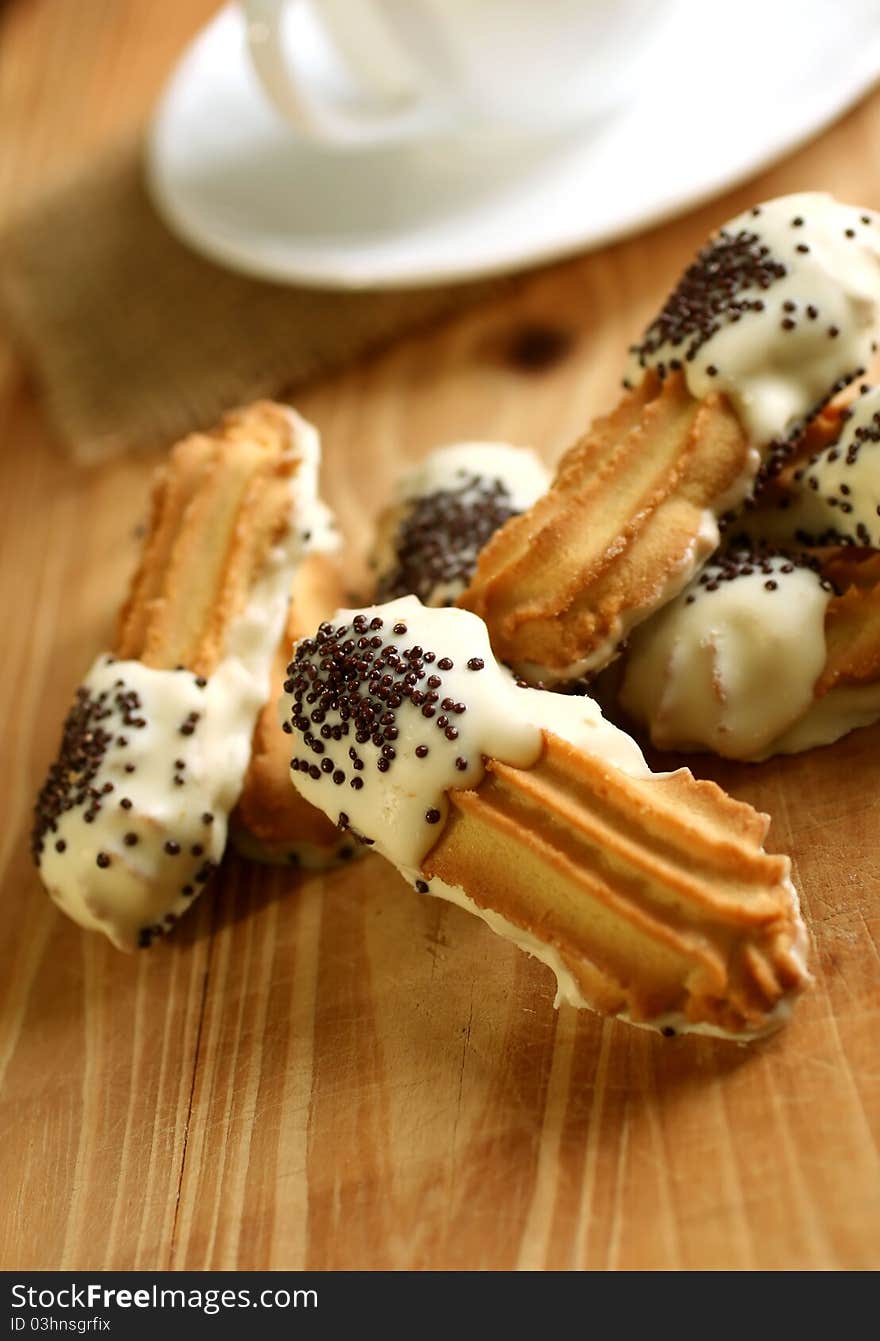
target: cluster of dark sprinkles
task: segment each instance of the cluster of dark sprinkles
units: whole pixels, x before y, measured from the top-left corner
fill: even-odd
[[[764,505],[764,494],[769,485],[776,479],[797,449],[805,426],[821,413],[834,397],[865,373],[865,368],[859,367],[839,378],[824,397],[813,406],[800,422],[793,427],[787,439],[773,441],[767,450],[767,454],[758,471],[750,493],[743,503],[743,511],[752,511]],[[728,531],[738,515],[735,510],[722,515],[719,519],[719,528],[722,534]],[[781,511],[791,506],[792,498],[785,494],[776,500],[775,505]],[[852,409],[841,409],[839,416],[842,424],[852,416]],[[819,459],[818,455],[811,459],[813,463]],[[861,394],[865,394],[867,388],[861,388]],[[794,479],[799,479],[800,475],[796,474]],[[808,540],[801,543],[815,543]]]
[[[766,290],[788,273],[784,262],[773,254],[757,233],[743,228],[735,234],[723,228],[699,253],[658,315],[645,332],[642,342],[630,347],[644,369],[659,350],[668,344],[682,353],[655,367],[661,379],[694,359],[700,348],[725,325],[736,324],[747,312],[762,312],[767,307],[762,297],[742,297],[747,290]],[[801,322],[821,325],[822,314],[814,304],[800,304],[789,298],[779,308],[779,327],[786,332],[793,332]],[[838,391],[864,372],[862,368],[840,380],[808,417],[812,417]],[[796,236],[806,222],[802,216],[793,216],[788,223]],[[840,328],[832,322],[823,329],[828,340],[839,338]],[[811,253],[809,243],[794,241],[793,250],[798,256]],[[846,238],[853,241],[857,235],[854,227],[843,229]],[[705,370],[709,376],[716,376],[720,370],[710,363]],[[862,215],[859,222],[868,226],[872,221],[870,216]],[[761,214],[760,206],[751,210],[753,218]]]
[[[770,443],[756,476],[750,497],[744,502],[747,509],[753,508],[756,500],[767,486],[780,475],[783,469],[795,451],[800,430],[798,429],[792,437],[786,440],[775,440]],[[726,521],[731,514],[721,520]]]
[[[699,576],[698,584],[685,598],[685,604],[692,604],[702,592],[714,593],[725,584],[740,578],[761,574],[765,576],[764,588],[771,592],[779,589],[778,576],[789,574],[799,567],[818,573],[822,570],[816,555],[755,543],[749,544],[743,543],[733,545],[715,557]],[[823,590],[834,593],[835,587],[825,577],[819,582]]]
[[[822,398],[813,405],[804,417],[802,423],[794,427],[789,437],[793,442],[803,430],[803,426],[807,424],[813,419],[830,403],[834,396],[843,391],[859,378],[864,376],[866,371],[865,367],[859,366],[839,378]],[[877,353],[877,343],[872,341],[871,348],[872,353]],[[843,411],[843,418],[848,417],[847,412]]]
[[[373,765],[378,773],[386,774],[394,767],[398,735],[397,714],[405,700],[420,711],[423,717],[431,721],[445,742],[454,743],[460,734],[456,723],[468,706],[443,692],[443,672],[454,669],[453,659],[416,644],[406,647],[383,638],[384,619],[358,614],[351,623],[335,627],[325,622],[314,638],[300,642],[283,688],[295,699],[287,728],[300,734],[307,753],[291,758],[292,771],[307,773],[314,781],[325,779],[331,785],[363,789],[366,762],[357,748],[371,742],[380,752]],[[326,742],[348,740],[349,767],[342,768],[326,757]],[[484,669],[482,659],[474,656],[466,665],[474,672]],[[430,753],[430,746],[421,743],[413,751],[422,760]],[[431,809],[424,816],[428,823],[439,822],[441,812]],[[398,638],[407,635],[405,623],[394,623],[393,632]],[[454,762],[461,772],[468,768],[468,760],[459,754]],[[338,823],[343,830],[349,827],[348,816],[341,810]],[[332,724],[326,720],[329,713],[339,718]]]
[[[818,535],[799,530],[798,539],[803,543],[872,546],[875,542],[866,524],[860,520],[854,527],[848,525],[845,519],[854,511],[851,486],[842,480],[837,482],[837,492],[822,493],[824,482],[821,474],[814,467],[841,461],[846,469],[856,465],[863,446],[880,443],[880,410],[876,410],[869,422],[861,425],[854,430],[845,449],[839,441],[813,456],[808,463],[794,473],[793,481],[821,495],[829,507],[836,509],[841,517],[841,526],[829,526]],[[874,506],[880,519],[880,502]]]
[[[67,810],[80,809],[84,823],[93,823],[114,790],[114,783],[107,781],[100,788],[93,784],[109,750],[124,752],[129,744],[129,733],[147,726],[138,692],[126,688],[120,678],[111,689],[94,694],[84,686],[77,689],[74,703],[65,721],[57,760],[52,765],[36,800],[31,838],[31,854],[38,865],[48,835],[57,832],[58,821]],[[126,764],[125,771],[134,772],[134,764]],[[125,797],[119,803],[126,809]],[[56,850],[63,851],[63,847],[56,843]]]
[[[510,493],[503,482],[468,474],[460,486],[435,492],[413,501],[395,536],[395,567],[379,580],[377,598],[381,602],[414,593],[426,604],[431,603],[432,594],[437,587],[456,584],[467,585],[473,573],[479,552],[498,529],[519,511],[512,506]]]
[[[841,531],[831,525],[818,532],[812,532],[800,527],[795,531],[794,537],[799,544],[819,547],[834,546],[842,548],[876,548],[875,541],[865,523],[859,521],[852,532]],[[880,504],[876,511],[880,518]]]
[[[743,512],[752,512],[763,505],[766,490],[780,475],[797,448],[804,427],[797,425],[788,439],[771,441],[748,494],[741,506]],[[725,536],[738,519],[740,510],[734,509],[721,515],[718,520],[719,532]],[[784,494],[774,505],[783,510],[790,505],[790,498]],[[828,400],[852,380],[846,379],[840,382],[829,395]],[[807,415],[808,420],[817,415],[828,401],[824,401]]]
[[[111,804],[127,814],[134,809],[132,798],[118,794],[112,781],[96,786],[95,781],[108,753],[123,755],[130,746],[131,734],[147,726],[140,697],[119,678],[110,689],[94,693],[84,686],[79,688],[65,722],[57,760],[51,766],[35,805],[30,851],[38,866],[47,841],[57,832],[59,820],[67,811],[80,810],[83,822],[91,825],[105,806]],[[206,858],[189,878],[192,883],[181,885],[179,893],[187,899],[209,880],[217,864]],[[169,930],[178,918],[169,912],[162,924],[141,928],[137,943],[144,948]],[[133,848],[148,841],[148,835],[131,828],[121,834],[124,847]],[[111,871],[115,858],[101,848],[95,852],[94,863],[97,871]],[[186,761],[178,757],[173,762],[172,782],[185,786]],[[175,858],[184,851],[179,841],[169,838],[162,843],[162,851]],[[204,843],[190,844],[188,854],[199,859],[204,856]],[[52,845],[59,854],[67,850],[66,840],[57,837]],[[210,827],[215,817],[207,810],[200,815],[203,826]],[[183,723],[195,729],[196,714]],[[124,763],[125,772],[135,772],[135,764]]]
[[[786,266],[772,255],[757,233],[742,228],[735,234],[723,229],[700,252],[684,274],[657,317],[648,327],[641,342],[631,347],[631,353],[637,355],[641,367],[647,367],[652,356],[666,345],[681,351],[680,356],[656,367],[661,378],[694,359],[701,347],[725,325],[736,323],[747,313],[764,311],[765,301],[758,296],[743,297],[747,291],[765,291],[787,274]],[[710,366],[706,371],[711,375],[718,372]]]

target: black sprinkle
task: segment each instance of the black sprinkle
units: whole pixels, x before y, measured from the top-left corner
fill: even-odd
[[[661,311],[645,332],[641,342],[631,348],[641,367],[646,368],[657,353],[667,346],[680,351],[685,361],[692,361],[704,344],[724,325],[738,320],[747,312],[764,310],[762,299],[745,296],[752,290],[764,291],[787,274],[786,265],[771,256],[757,233],[742,229],[735,234],[722,229],[699,253],[692,265],[687,269]]]

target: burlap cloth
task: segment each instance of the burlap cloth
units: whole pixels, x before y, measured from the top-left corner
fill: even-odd
[[[282,395],[303,382],[458,309],[499,287],[498,282],[376,293],[294,288],[253,280],[219,268],[178,243],[157,217],[144,191],[140,145],[127,145],[99,161],[87,174],[65,184],[14,221],[0,241],[0,308],[40,382],[48,413],[60,437],[77,461],[92,462],[121,451],[168,443],[194,427],[207,425],[231,405],[264,395]]]

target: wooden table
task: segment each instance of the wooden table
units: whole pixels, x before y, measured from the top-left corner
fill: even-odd
[[[863,731],[831,748],[754,768],[702,761],[698,768],[773,815],[772,844],[791,851],[815,943],[816,986],[786,1031],[757,1047],[657,1037],[553,1005],[551,975],[460,911],[415,896],[377,859],[311,880],[233,862],[168,944],[130,958],[64,920],[42,895],[26,851],[31,799],[53,750],[69,693],[105,636],[130,563],[153,459],[125,460],[91,472],[72,468],[51,443],[21,364],[0,350],[0,577],[4,614],[0,965],[0,1266],[19,1267],[843,1268],[880,1266],[880,1002],[877,937],[880,920],[877,805],[879,729]],[[400,461],[460,435],[530,440],[552,459],[614,394],[623,350],[708,229],[752,199],[813,185],[880,207],[880,96],[873,97],[810,147],[729,197],[649,235],[529,278],[511,296],[302,394],[298,406],[324,433],[326,491],[361,556],[372,516]],[[176,49],[213,8],[206,0],[168,6],[89,0],[74,5],[20,0],[0,10],[0,202],[18,201],[143,117]],[[509,358],[518,333],[534,321],[572,337],[566,356],[538,372]]]

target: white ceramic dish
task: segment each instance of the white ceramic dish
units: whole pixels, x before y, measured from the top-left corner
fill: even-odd
[[[269,105],[246,58],[242,15],[235,5],[223,9],[185,52],[163,93],[148,141],[148,178],[153,199],[170,228],[199,251],[230,268],[275,281],[342,288],[401,287],[471,279],[521,268],[609,242],[705,200],[777,158],[831,122],[880,78],[880,10],[875,0],[741,0],[732,12],[703,0],[679,0],[671,9],[643,83],[624,111],[575,130],[537,138],[464,137],[368,151],[328,151],[301,141]]]

